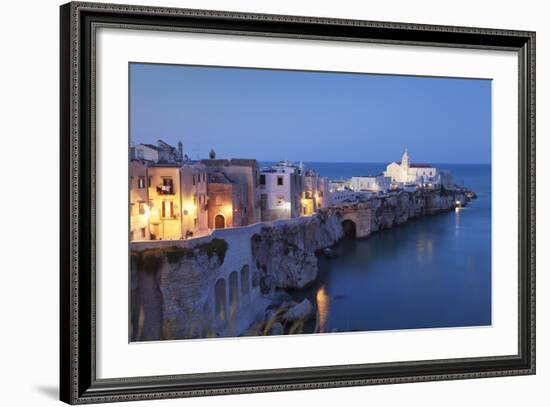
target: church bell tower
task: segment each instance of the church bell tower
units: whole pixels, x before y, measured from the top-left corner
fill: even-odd
[[[407,150],[405,150],[401,160],[401,166],[404,170],[408,171],[410,164],[409,156]]]

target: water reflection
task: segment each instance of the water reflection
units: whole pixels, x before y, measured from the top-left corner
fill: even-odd
[[[461,211],[464,209],[456,207],[458,208],[455,208],[455,236],[458,237],[459,237],[460,233],[460,229]]]
[[[425,236],[426,235],[422,235],[417,239],[416,243],[417,263],[421,265],[431,264],[433,257],[433,247],[434,243],[433,238]]]
[[[326,324],[328,319],[329,311],[330,299],[327,293],[324,285],[317,290],[316,297],[317,310],[318,316],[317,315],[318,320],[317,323],[319,332],[326,332]]]

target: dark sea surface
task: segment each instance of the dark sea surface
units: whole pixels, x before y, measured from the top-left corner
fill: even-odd
[[[365,239],[344,240],[335,247],[340,256],[332,259],[320,259],[320,275],[314,286],[302,293],[314,303],[320,316],[321,332],[380,330],[491,325],[491,165],[434,164],[437,168],[451,170],[456,184],[463,184],[477,193],[478,197],[465,208],[441,214],[415,219],[395,228],[378,232]],[[385,169],[385,164],[367,163],[304,163],[306,167],[315,169],[323,176],[333,179],[348,178],[354,175],[378,174]]]

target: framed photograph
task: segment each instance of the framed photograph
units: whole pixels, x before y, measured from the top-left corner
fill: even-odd
[[[520,31],[72,2],[61,7],[61,286],[61,400],[73,404],[472,378],[535,374],[535,33]]]

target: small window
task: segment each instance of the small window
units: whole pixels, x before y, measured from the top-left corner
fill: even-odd
[[[282,186],[283,184],[283,178],[282,176],[278,176],[277,179],[277,184],[278,186]]]
[[[259,180],[259,184],[261,185],[265,185],[266,183],[266,178],[265,174],[261,174]]]
[[[196,185],[196,177],[194,174],[192,177],[192,184],[195,185]]]
[[[145,187],[145,177],[141,176],[138,179],[138,189],[144,189]]]
[[[144,203],[140,203],[139,206],[139,214],[141,215],[145,215],[146,211],[146,204]]]
[[[146,229],[147,228],[143,227],[141,229],[141,237],[144,238],[146,237]]]

